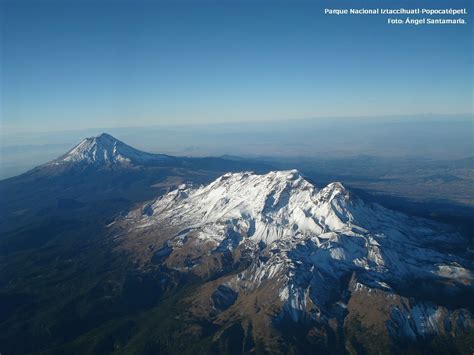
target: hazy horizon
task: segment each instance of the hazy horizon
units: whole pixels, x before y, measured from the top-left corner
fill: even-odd
[[[157,153],[192,156],[295,157],[342,157],[364,155],[437,159],[458,159],[473,155],[472,77],[465,73],[472,73],[472,33],[469,26],[389,26],[379,17],[330,17],[323,14],[325,6],[336,6],[331,2],[230,1],[223,3],[208,1],[105,2],[19,1],[0,2],[1,35],[0,118],[0,176],[11,176],[48,161],[66,152],[84,138],[106,132],[139,149]],[[413,0],[409,6],[436,7],[436,3]],[[450,5],[470,8],[470,1],[454,0]],[[362,0],[357,6],[373,6],[372,0]],[[341,0],[337,6],[349,5]]]
[[[473,115],[416,115],[414,116],[394,116],[382,118],[373,117],[284,120],[269,122],[235,123],[188,125],[159,125],[144,127],[107,127],[61,131],[20,133],[4,135],[0,145],[0,178],[12,176],[49,161],[65,153],[84,138],[106,132],[134,147],[146,151],[181,156],[212,156],[233,155],[247,158],[278,157],[283,158],[287,157],[342,158],[366,155],[384,158],[407,158],[443,160],[468,158],[474,156],[474,145],[472,141],[473,127]]]

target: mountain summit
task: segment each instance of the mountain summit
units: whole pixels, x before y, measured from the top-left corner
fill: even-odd
[[[106,133],[103,133],[95,137],[86,138],[64,155],[55,160],[50,164],[55,165],[67,163],[82,163],[98,165],[140,164],[144,164],[158,162],[162,162],[173,158],[160,154],[154,154],[141,151],[128,145]]]
[[[288,321],[341,331],[347,322],[356,321],[389,337],[400,337],[413,340],[447,332],[445,324],[458,324],[460,328],[469,327],[469,312],[454,313],[422,297],[424,285],[452,285],[452,290],[467,288],[472,293],[473,279],[471,262],[446,252],[460,236],[442,225],[387,209],[377,204],[368,203],[351,193],[340,183],[332,183],[319,190],[296,170],[271,172],[263,175],[247,172],[225,174],[206,186],[196,188],[183,186],[131,212],[114,223],[114,234],[139,265],[156,265],[183,273],[190,273],[204,280],[208,279],[191,300],[196,317],[223,323],[224,319],[245,321],[251,319],[253,324],[284,325]],[[266,337],[265,330],[254,328],[254,338]],[[407,290],[407,285],[416,283],[420,286],[415,290]],[[371,301],[378,304],[378,310],[371,309]],[[408,300],[407,296],[416,297],[416,301]]]
[[[331,183],[321,189],[317,188],[296,170],[284,171],[274,171],[261,175],[250,172],[225,174],[206,186],[195,188],[188,188],[184,185],[135,211],[127,219],[127,224],[133,219],[132,229],[160,228],[172,226],[179,230],[175,238],[170,239],[171,244],[185,236],[188,241],[194,238],[217,248],[233,250],[242,245],[256,245],[286,250],[305,248],[310,253],[299,257],[308,257],[308,263],[335,275],[342,271],[347,272],[357,271],[371,274],[370,285],[377,285],[380,280],[387,282],[412,276],[433,278],[440,277],[450,278],[456,274],[456,279],[471,283],[473,279],[470,271],[461,267],[456,259],[428,247],[428,242],[455,240],[458,236],[447,231],[440,225],[387,209],[379,205],[367,203],[350,192],[339,182]]]
[[[288,171],[274,171],[263,175],[259,175],[249,172],[225,174],[207,186],[194,190],[190,190],[183,188],[159,199],[151,205],[155,215],[149,218],[169,218],[173,221],[179,219],[181,224],[186,220],[193,224],[197,221],[204,225],[212,223],[227,224],[235,222],[239,225],[238,229],[253,240],[262,241],[268,244],[281,239],[310,234],[317,235],[329,230],[343,229],[349,225],[354,218],[350,209],[354,209],[359,201],[355,199],[350,201],[349,192],[339,183],[333,183],[319,191],[296,170]]]

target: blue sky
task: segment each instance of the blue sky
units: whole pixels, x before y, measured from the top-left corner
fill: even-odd
[[[4,1],[0,2],[1,24],[1,124],[4,132],[22,130],[37,131],[113,127],[287,119],[312,117],[416,114],[423,113],[451,114],[472,112],[472,26],[388,26],[383,17],[329,17],[322,14],[324,7],[365,6],[415,7],[420,6],[469,6],[471,1],[357,1],[167,1]]]

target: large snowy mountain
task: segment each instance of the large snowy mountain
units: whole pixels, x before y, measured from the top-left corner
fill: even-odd
[[[197,276],[208,280],[190,300],[193,316],[207,318],[225,327],[239,319],[243,328],[253,323],[252,338],[266,340],[271,348],[268,329],[290,322],[314,325],[313,331],[327,339],[329,328],[336,334],[364,338],[353,330],[350,322],[357,322],[392,342],[398,338],[415,342],[430,336],[453,336],[473,328],[471,313],[465,309],[451,309],[441,298],[473,296],[473,263],[448,251],[460,241],[460,236],[442,225],[386,209],[379,205],[366,203],[336,182],[319,190],[296,170],[271,172],[263,175],[248,172],[225,174],[208,185],[195,188],[183,186],[133,211],[110,226],[116,239],[142,267],[153,264]],[[425,297],[436,287],[439,297]],[[356,343],[346,342],[346,349],[353,349]],[[451,289],[447,293],[443,290],[448,284]],[[418,284],[417,290],[409,288]],[[328,327],[324,332],[319,327]]]
[[[68,163],[80,163],[104,165],[131,164],[140,164],[163,163],[174,161],[177,158],[161,154],[154,154],[141,151],[128,145],[106,133],[103,133],[98,136],[86,138],[64,155],[47,165],[58,165]]]
[[[472,256],[452,227],[389,210],[360,198],[337,182],[320,189],[297,171],[277,171],[260,162],[242,159],[173,157],[139,151],[106,134],[84,140],[63,156],[26,173],[0,182],[0,352],[7,354],[176,354],[198,354],[383,353],[394,352],[431,353],[435,352],[472,353],[474,338],[472,315],[474,304]]]

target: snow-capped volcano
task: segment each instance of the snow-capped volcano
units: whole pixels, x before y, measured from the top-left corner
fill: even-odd
[[[135,211],[130,215],[137,219],[133,225],[133,229],[173,226],[180,229],[175,237],[170,240],[171,244],[187,236],[215,244],[215,248],[234,248],[241,244],[265,245],[270,248],[282,246],[286,250],[306,249],[306,254],[299,257],[327,272],[366,270],[379,280],[397,279],[413,274],[417,275],[450,277],[463,275],[462,281],[472,282],[471,272],[457,264],[457,259],[428,248],[429,244],[441,241],[452,244],[459,236],[443,230],[444,226],[423,219],[413,218],[398,212],[390,210],[376,204],[369,204],[347,191],[341,183],[331,183],[319,190],[296,170],[286,171],[276,171],[260,175],[249,172],[225,174],[210,184],[199,188],[188,188],[184,185],[149,204],[143,210]]]
[[[223,175],[207,186],[197,189],[188,189],[185,185],[152,203],[149,208],[155,212],[141,223],[154,224],[166,219],[173,224],[195,224],[198,220],[200,227],[215,223],[219,224],[238,223],[240,232],[245,232],[247,237],[253,240],[268,243],[288,238],[318,235],[326,231],[341,229],[350,224],[353,217],[351,212],[347,210],[350,195],[340,183],[334,183],[319,191],[296,170],[286,171],[271,172],[265,175],[258,175],[248,172]]]
[[[148,153],[136,149],[105,133],[98,136],[86,138],[67,153],[54,161],[50,164],[56,165],[66,163],[81,163],[105,165],[128,164],[142,164],[154,162],[160,162],[172,159],[171,157],[165,155]]]
[[[225,174],[208,185],[197,188],[183,186],[131,212],[125,219],[118,221],[126,245],[145,238],[150,244],[151,258],[172,269],[199,274],[209,273],[217,255],[221,255],[220,268],[226,269],[238,259],[239,266],[245,258],[246,268],[223,279],[216,296],[227,294],[218,304],[227,303],[229,307],[240,299],[256,293],[271,292],[266,302],[282,305],[282,311],[296,321],[306,317],[320,321],[342,314],[348,302],[348,292],[370,292],[375,289],[392,296],[401,287],[416,280],[453,283],[462,287],[473,288],[472,263],[443,251],[438,246],[448,247],[459,240],[459,236],[442,225],[387,209],[379,205],[367,203],[351,193],[340,183],[331,183],[320,190],[295,170],[287,171],[276,171],[261,175],[248,172]],[[418,317],[419,322],[429,322],[431,308],[422,302],[415,312],[408,306],[390,323],[408,337],[437,331],[432,323],[427,331],[418,329],[419,324],[405,325],[411,317]]]

